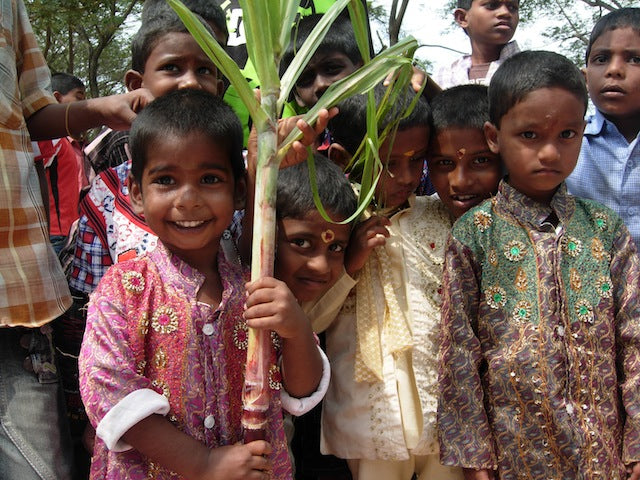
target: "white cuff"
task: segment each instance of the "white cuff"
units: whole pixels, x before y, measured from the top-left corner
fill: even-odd
[[[153,390],[149,389],[140,389],[130,393],[109,410],[99,423],[96,429],[96,435],[103,440],[110,451],[117,452],[122,452],[133,448],[129,445],[120,439],[134,425],[153,414],[165,415],[170,411],[170,406],[167,398]]]
[[[318,345],[318,349],[321,355],[323,366],[323,374],[316,391],[307,397],[299,398],[292,397],[283,389],[281,392],[281,398],[282,408],[294,416],[299,416],[308,412],[321,402],[327,391],[329,384],[331,374],[329,361],[326,355]]]

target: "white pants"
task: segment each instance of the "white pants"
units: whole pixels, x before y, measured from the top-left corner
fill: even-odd
[[[415,472],[418,480],[463,480],[464,476],[461,468],[454,467],[442,466],[439,461],[439,455],[433,454],[434,455],[416,456],[411,455],[409,459],[402,461],[368,460],[364,459],[351,459],[347,460],[350,469],[354,480],[410,480]]]

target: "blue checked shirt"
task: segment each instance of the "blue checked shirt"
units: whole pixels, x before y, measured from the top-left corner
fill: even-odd
[[[630,144],[618,130],[614,124],[604,118],[604,116],[597,110],[595,115],[589,117],[584,134],[580,156],[576,167],[566,182],[570,193],[578,196],[595,200],[614,210],[625,222],[636,244],[640,246],[640,142],[637,136]]]

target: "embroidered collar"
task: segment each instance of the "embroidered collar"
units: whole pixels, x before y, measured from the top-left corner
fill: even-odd
[[[536,229],[540,229],[553,212],[561,224],[566,224],[573,214],[575,207],[575,203],[574,198],[567,193],[566,184],[563,182],[559,187],[552,198],[550,206],[545,205],[538,202],[525,195],[514,188],[503,179],[500,183],[498,191],[494,201],[494,205],[498,205],[498,209],[502,209],[516,218],[520,221],[529,225]]]

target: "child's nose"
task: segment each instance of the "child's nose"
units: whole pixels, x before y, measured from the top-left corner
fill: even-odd
[[[609,77],[613,76],[617,76],[619,77],[624,76],[624,69],[626,62],[622,59],[617,56],[612,56],[607,65],[607,69],[605,75]]]
[[[311,270],[315,272],[319,275],[326,275],[330,270],[329,262],[325,254],[318,254],[310,258],[308,265]]]
[[[557,160],[560,156],[560,152],[556,145],[551,142],[549,142],[542,146],[539,152],[539,158],[541,162],[552,162]]]
[[[192,71],[187,71],[180,77],[180,82],[179,89],[197,89],[202,88],[198,80],[196,73]]]
[[[467,173],[464,168],[460,168],[458,167],[451,171],[448,177],[449,183],[452,190],[455,191],[459,190],[461,187],[465,187],[470,181],[469,175]]]
[[[178,192],[176,204],[178,208],[192,208],[200,205],[201,201],[200,195],[198,189],[191,185],[184,185]]]
[[[329,87],[332,82],[326,77],[322,75],[317,75],[314,85],[314,92],[317,100],[319,99]]]

